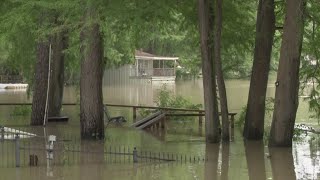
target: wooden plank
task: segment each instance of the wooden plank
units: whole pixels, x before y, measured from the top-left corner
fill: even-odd
[[[206,114],[200,113],[171,113],[169,114],[169,113],[165,115],[167,116],[203,116]]]
[[[205,116],[205,114],[203,113],[170,113],[166,114],[166,116]],[[238,114],[236,113],[230,113],[228,114],[231,118],[235,116],[234,115]]]
[[[135,127],[140,126],[145,123],[151,119],[152,119],[157,116],[161,114],[161,111],[157,111],[157,112],[146,117],[132,124],[131,127]]]
[[[167,110],[171,111],[169,110],[179,111],[183,111],[198,112],[204,112],[204,110],[194,109],[190,109],[178,108],[162,107],[149,106],[133,105],[124,105],[114,104],[110,104],[106,103],[108,104],[104,104],[108,106],[119,107],[130,107],[128,108],[133,107],[139,108],[152,109],[156,109]]]
[[[165,113],[163,113],[159,115],[148,121],[140,126],[137,127],[137,129],[143,129],[148,127],[157,122],[163,118],[165,117]]]

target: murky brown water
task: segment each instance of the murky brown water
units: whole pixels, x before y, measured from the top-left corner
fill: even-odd
[[[111,126],[107,128],[106,142],[88,143],[73,139],[79,135],[79,120],[77,107],[63,106],[63,114],[70,116],[70,121],[65,124],[50,123],[46,128],[40,127],[32,128],[28,127],[30,117],[11,116],[14,107],[2,106],[0,110],[0,124],[22,128],[27,131],[35,133],[42,137],[30,139],[40,147],[44,147],[44,136],[54,134],[61,139],[74,140],[65,142],[69,148],[75,147],[87,150],[106,150],[110,147],[130,148],[130,153],[133,147],[153,153],[164,152],[171,154],[187,155],[208,158],[208,161],[192,162],[161,162],[157,161],[133,163],[130,156],[121,158],[104,155],[103,153],[63,153],[57,158],[55,166],[46,167],[45,150],[38,151],[40,165],[36,167],[28,167],[14,168],[14,155],[6,152],[10,150],[0,149],[0,175],[0,180],[15,179],[33,180],[38,179],[66,179],[71,180],[86,179],[134,179],[138,180],[149,179],[167,180],[176,179],[200,179],[240,179],[320,179],[320,137],[307,135],[300,140],[294,142],[292,149],[284,148],[278,148],[268,149],[262,142],[243,142],[239,129],[235,129],[235,141],[229,144],[205,144],[203,136],[199,136],[197,121],[184,123],[172,122],[166,134],[161,136],[142,131],[138,131],[125,127],[119,127]],[[104,91],[104,102],[117,104],[148,105],[153,105],[158,90],[162,84],[140,81],[121,84],[105,82]],[[227,86],[229,101],[229,107],[231,111],[238,112],[246,104],[249,82],[244,80],[232,80],[227,82]],[[175,94],[184,96],[196,103],[202,103],[202,80],[183,81],[167,84],[168,89],[172,90]],[[25,102],[29,101],[24,91],[0,91],[0,102]],[[316,126],[317,120],[308,119],[307,104],[301,101],[296,121]],[[111,116],[122,115],[131,120],[131,109],[120,108],[110,108]],[[65,90],[64,102],[76,102],[76,89],[68,86]],[[268,90],[268,96],[274,96],[274,86],[271,81]],[[12,160],[11,166],[5,167]],[[26,161],[22,152],[22,160]],[[5,147],[1,142],[0,146]]]

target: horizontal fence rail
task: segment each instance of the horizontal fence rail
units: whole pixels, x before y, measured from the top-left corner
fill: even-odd
[[[114,107],[133,108],[134,112],[136,112],[136,109],[158,109],[166,111],[172,111],[191,112],[198,112],[198,114],[184,114],[187,116],[204,116],[204,112],[206,111],[199,109],[191,109],[181,108],[163,107],[150,106],[136,105],[128,105],[112,104],[106,103],[103,105],[107,106]],[[32,105],[32,103],[0,103],[0,107],[1,105],[6,106],[11,106],[28,105]],[[80,105],[77,103],[64,103],[61,105],[69,106]],[[183,114],[177,114],[172,113],[167,116],[183,116]],[[229,112],[229,115],[232,117],[236,115],[238,113],[233,112]],[[221,115],[220,111],[219,114]]]

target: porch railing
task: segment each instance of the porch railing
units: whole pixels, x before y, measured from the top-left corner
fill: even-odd
[[[175,76],[175,73],[174,68],[153,68],[151,69],[140,69],[138,70],[139,74],[137,75],[142,76]]]

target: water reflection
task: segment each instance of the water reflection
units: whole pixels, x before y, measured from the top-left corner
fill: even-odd
[[[270,149],[271,158],[267,159],[264,153],[264,145],[260,142],[243,142],[241,134],[235,128],[235,141],[229,144],[222,144],[218,145],[210,144],[206,145],[201,135],[203,130],[198,128],[197,122],[185,125],[177,123],[168,123],[170,132],[156,131],[148,133],[127,128],[107,127],[107,141],[104,145],[100,144],[89,144],[83,141],[80,148],[92,151],[102,150],[103,146],[116,146],[123,145],[129,148],[136,147],[140,150],[147,150],[153,152],[166,152],[191,155],[206,156],[210,159],[206,162],[197,164],[191,163],[143,163],[133,164],[132,162],[126,163],[122,160],[118,163],[114,163],[114,159],[108,157],[101,154],[96,155],[88,153],[64,153],[62,160],[58,158],[48,174],[45,160],[44,139],[35,139],[37,147],[41,147],[41,151],[31,151],[32,154],[38,154],[40,165],[36,167],[13,169],[14,155],[11,150],[0,146],[0,165],[7,167],[8,163],[10,168],[0,168],[0,179],[17,179],[36,180],[48,179],[47,175],[52,175],[52,179],[128,179],[164,179],[168,180],[173,179],[237,179],[241,180],[250,179],[264,179],[271,177],[271,172],[274,179],[320,179],[320,146],[319,137],[315,140],[307,139],[303,142],[293,143],[293,155],[289,149]],[[26,127],[25,131],[34,133],[40,136],[45,136],[53,134],[75,142],[77,150],[80,142],[66,136],[79,137],[79,106],[63,106],[63,114],[70,116],[70,121],[64,124],[56,123],[47,124],[46,133],[42,128],[25,126],[29,125],[30,117],[14,117],[10,115],[13,111],[14,106],[0,106],[0,121],[1,125]],[[104,102],[118,104],[141,104],[152,105],[156,99],[158,91],[161,85],[148,82],[128,80],[120,83],[104,83]],[[230,111],[238,112],[246,104],[249,85],[249,81],[244,80],[228,80],[226,84],[228,93]],[[167,85],[168,89],[172,89],[177,95],[181,95],[189,99],[194,103],[203,103],[202,80],[194,81],[178,81],[174,84]],[[0,102],[30,102],[25,93],[10,91],[0,92]],[[75,87],[65,87],[64,102],[77,102]],[[120,109],[114,107],[110,109],[111,116],[123,115],[131,121],[131,109]],[[308,115],[307,102],[303,101],[299,105],[297,121],[301,122]],[[175,131],[173,125],[181,128],[194,127],[193,131],[188,133]],[[268,98],[274,95],[274,82],[268,89]],[[104,158],[104,163],[99,162]],[[56,158],[60,154],[55,154]]]
[[[229,178],[228,179],[229,168],[229,164],[230,148],[230,144],[228,143],[222,143],[222,150],[221,155],[222,159],[221,168],[221,180],[228,180]]]
[[[311,134],[293,143],[293,153],[295,168],[297,179],[320,179],[320,139],[319,135]]]
[[[83,164],[81,165],[79,171],[80,169],[79,175],[80,173],[80,180],[85,180],[92,179],[99,180],[103,179],[103,173],[104,153],[104,142],[102,141],[94,142],[85,140],[81,140],[80,157],[80,164]],[[90,166],[83,166],[84,164],[88,165]]]
[[[213,179],[218,179],[218,175],[221,174],[218,172],[219,168],[219,154],[220,144],[206,144],[205,153],[206,156],[208,160],[205,163],[205,178],[206,180]]]
[[[292,150],[291,148],[269,148],[269,153],[271,164],[273,179],[276,180],[283,180],[285,179],[292,180],[296,179],[296,175],[294,169],[294,163],[293,159]]]
[[[262,141],[246,141],[246,139],[244,143],[245,145],[245,152],[246,156],[247,164],[249,179],[252,180],[265,180],[266,178],[265,160],[264,145]]]

